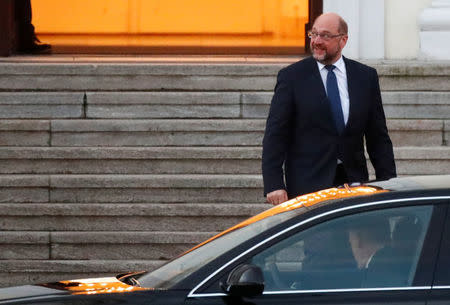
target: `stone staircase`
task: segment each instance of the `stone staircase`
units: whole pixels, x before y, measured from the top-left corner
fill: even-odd
[[[151,269],[220,231],[268,207],[262,195],[262,180],[260,174],[261,144],[265,122],[277,71],[288,63],[134,62],[14,62],[3,60],[0,67],[0,286],[92,276],[109,275],[125,271]],[[450,168],[450,63],[414,62],[377,62],[372,64],[379,72],[389,130],[394,144],[399,175],[450,174]]]

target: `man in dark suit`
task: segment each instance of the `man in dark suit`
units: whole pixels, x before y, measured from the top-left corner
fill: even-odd
[[[412,266],[412,260],[408,258],[397,249],[391,246],[390,230],[389,219],[379,216],[371,216],[349,224],[349,228],[348,233],[349,241],[356,264],[361,273],[361,280],[360,287],[367,287],[371,288],[380,287],[401,287],[410,285],[410,270]]]
[[[279,72],[267,122],[263,144],[262,164],[264,185],[264,193],[271,204],[278,204],[296,196],[349,182],[363,182],[368,180],[368,174],[364,152],[364,140],[378,180],[385,180],[396,176],[392,145],[387,129],[383,110],[377,73],[375,69],[344,57],[340,54],[347,41],[347,25],[341,17],[333,13],[327,13],[318,17],[309,33],[312,56],[286,67]]]

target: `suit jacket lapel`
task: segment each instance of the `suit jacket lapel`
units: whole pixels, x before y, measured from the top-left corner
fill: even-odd
[[[320,96],[322,101],[326,99],[327,98],[326,93],[326,92],[321,76],[318,67],[317,62],[311,56],[311,66],[310,64],[311,74],[310,83],[312,87],[310,87],[314,92],[318,92]]]
[[[313,103],[319,103],[315,108],[325,109],[329,110],[329,115],[331,115],[331,111],[329,108],[329,103],[327,99],[326,91],[320,74],[317,63],[314,58],[310,57],[310,63],[309,61],[308,71],[307,75],[309,76],[306,80],[305,87],[311,96],[310,97],[310,101]]]
[[[357,95],[358,91],[358,82],[357,71],[355,71],[354,66],[347,58],[343,57],[346,66],[347,84],[349,99],[349,115],[345,130],[351,128],[353,120],[355,120],[355,113],[357,113],[358,101]]]
[[[308,114],[308,120],[313,120],[315,125],[320,126],[328,130],[333,133],[338,133],[334,122],[329,100],[328,100],[323,82],[318,68],[317,63],[313,57],[308,57],[305,69],[298,78],[300,85],[295,87],[299,91],[297,95],[302,97],[301,103]]]
[[[321,77],[319,69],[317,63],[315,59],[311,57],[310,72],[310,77],[308,80],[308,90],[315,95],[312,99],[315,103],[321,104],[317,108],[321,109],[321,116],[326,115],[324,116],[329,118],[320,122],[322,126],[326,126],[329,130],[333,132],[337,132],[332,113],[330,103],[327,97],[325,87]]]

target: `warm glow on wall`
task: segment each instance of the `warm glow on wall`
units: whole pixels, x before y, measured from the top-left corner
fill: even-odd
[[[209,35],[219,40],[226,36],[227,40],[223,45],[232,45],[241,39],[245,39],[247,44],[254,45],[283,45],[283,39],[285,44],[302,45],[304,41],[304,26],[308,21],[308,0],[191,0],[64,0],[32,0],[33,16],[33,22],[37,30],[38,35],[44,35],[46,41],[65,36],[66,43],[68,35],[74,37],[81,35],[92,37],[96,36],[101,45],[101,35],[117,36],[130,35],[146,37],[148,43],[152,43],[150,38],[161,36],[169,36],[173,39],[178,39],[177,35],[190,37],[189,44],[202,44],[200,37]]]

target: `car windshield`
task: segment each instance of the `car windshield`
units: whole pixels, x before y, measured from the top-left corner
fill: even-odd
[[[141,286],[145,287],[160,288],[165,289],[170,288],[174,285],[216,258],[221,255],[264,231],[273,227],[282,222],[299,214],[304,209],[299,209],[265,218],[260,220],[233,230],[225,231],[226,233],[214,238],[187,252],[157,269],[144,275],[138,279]]]
[[[138,279],[141,286],[146,287],[162,289],[166,289],[170,288],[219,256],[261,233],[287,220],[305,212],[307,208],[324,201],[328,200],[372,194],[385,191],[376,188],[364,186],[352,187],[347,186],[343,189],[333,188],[301,196],[295,198],[248,219],[233,227],[217,235],[157,269],[151,272],[145,274]]]

